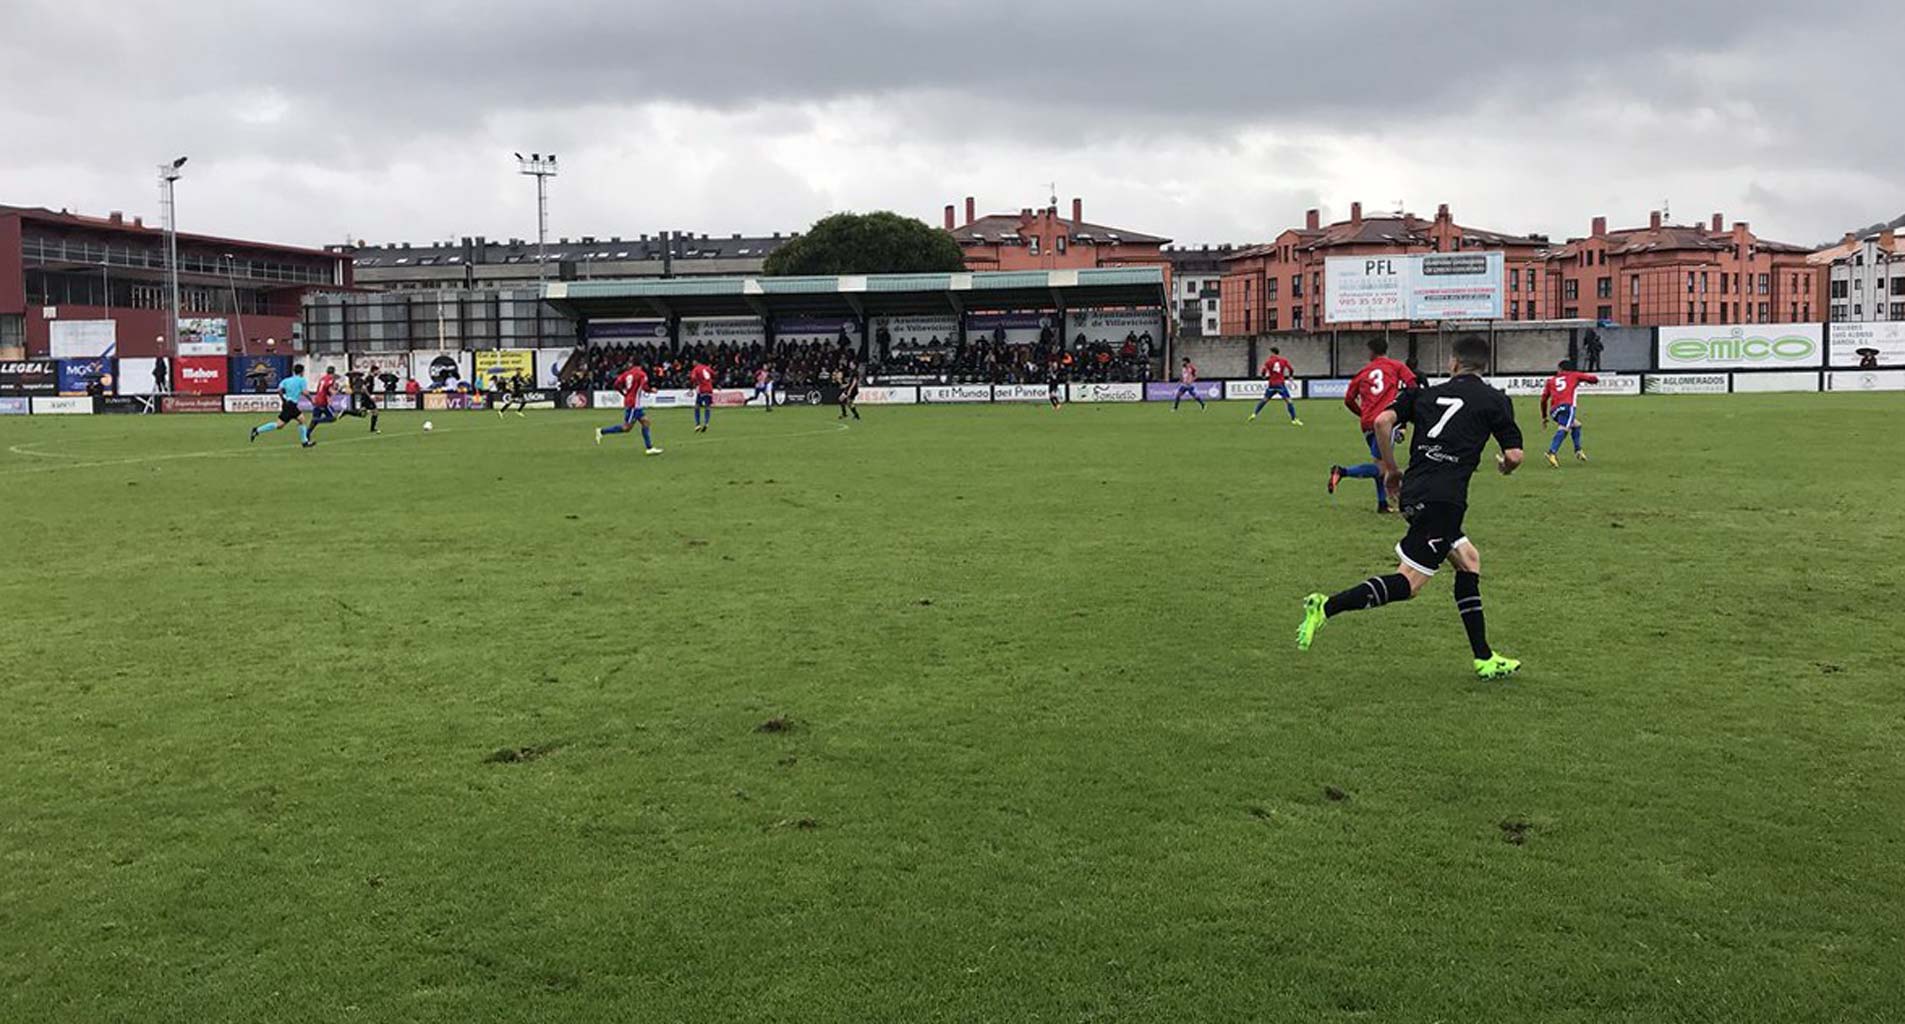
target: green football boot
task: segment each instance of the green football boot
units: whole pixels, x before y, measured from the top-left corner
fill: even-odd
[[[1496,653],[1487,659],[1479,659],[1474,662],[1476,674],[1483,680],[1500,680],[1516,674],[1521,666],[1521,661]]]
[[[1297,646],[1300,651],[1306,651],[1310,649],[1316,633],[1326,620],[1325,606],[1328,599],[1325,594],[1314,593],[1304,598],[1304,617],[1297,630]]]

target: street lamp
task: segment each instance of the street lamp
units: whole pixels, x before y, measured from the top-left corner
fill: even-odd
[[[180,296],[178,273],[177,238],[174,184],[181,175],[181,169],[189,158],[182,156],[166,164],[159,165],[159,178],[166,243],[170,301],[170,315],[167,326],[167,343],[171,353],[176,354],[179,334]]]
[[[223,258],[225,264],[236,323],[237,339],[241,353],[245,347],[245,334],[243,326],[243,316],[235,281],[235,255],[231,253],[224,253]]]

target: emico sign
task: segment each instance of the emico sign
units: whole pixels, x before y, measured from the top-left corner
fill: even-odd
[[[1824,330],[1821,324],[1786,324],[1713,327],[1663,327],[1659,329],[1659,364],[1662,369],[1716,370],[1721,369],[1820,367],[1824,361]]]

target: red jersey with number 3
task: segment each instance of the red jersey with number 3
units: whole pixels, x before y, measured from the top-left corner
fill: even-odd
[[[626,370],[615,379],[614,387],[624,395],[624,408],[636,408],[642,405],[642,393],[648,389],[649,378],[644,368],[635,366]]]
[[[709,394],[714,391],[714,373],[711,367],[705,364],[697,363],[691,369],[690,378],[694,388],[698,393]]]
[[[1293,365],[1286,359],[1279,355],[1270,357],[1263,365],[1262,372],[1267,384],[1273,387],[1284,385],[1289,377],[1294,373]]]
[[[1373,431],[1376,417],[1393,404],[1403,388],[1414,387],[1417,382],[1414,374],[1402,362],[1381,355],[1373,359],[1354,377],[1345,395],[1345,405],[1358,415],[1362,429],[1366,432]]]
[[[1592,374],[1569,371],[1562,371],[1550,377],[1544,386],[1542,397],[1542,407],[1544,411],[1561,406],[1575,406],[1579,386],[1584,383],[1598,384],[1598,377]]]

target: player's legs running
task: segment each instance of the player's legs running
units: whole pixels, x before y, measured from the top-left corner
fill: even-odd
[[[712,414],[712,395],[704,393],[697,393],[694,408],[694,432],[705,432],[711,424]]]
[[[1350,466],[1332,466],[1328,484],[1328,491],[1333,495],[1341,480],[1347,478],[1369,478],[1375,480],[1378,502],[1377,511],[1385,513],[1389,511],[1388,498],[1381,476],[1381,469],[1377,461]],[[1380,460],[1380,454],[1374,433],[1365,433],[1366,444],[1373,460]]]
[[[603,437],[630,432],[632,427],[639,424],[645,448],[647,454],[661,454],[662,450],[653,445],[649,423],[643,409],[639,407],[630,407],[625,410],[624,419],[622,423],[595,430],[595,442],[599,445]]]
[[[1303,617],[1297,629],[1298,650],[1309,651],[1321,626],[1335,615],[1381,607],[1413,598],[1446,560],[1454,564],[1457,571],[1455,590],[1457,609],[1470,642],[1476,674],[1485,679],[1500,679],[1514,674],[1520,667],[1520,661],[1494,652],[1487,640],[1480,590],[1480,556],[1472,543],[1461,532],[1460,506],[1419,505],[1407,536],[1396,546],[1400,563],[1395,573],[1370,578],[1330,597],[1319,593],[1305,596]]]
[[[335,422],[337,417],[334,411],[326,404],[314,404],[308,423],[303,427],[301,446],[306,448],[315,446],[312,436],[316,428],[322,424]]]
[[[278,416],[275,420],[253,427],[250,432],[249,441],[255,441],[259,435],[277,430],[294,422],[301,422],[302,414],[294,403],[285,402],[282,406]]]

